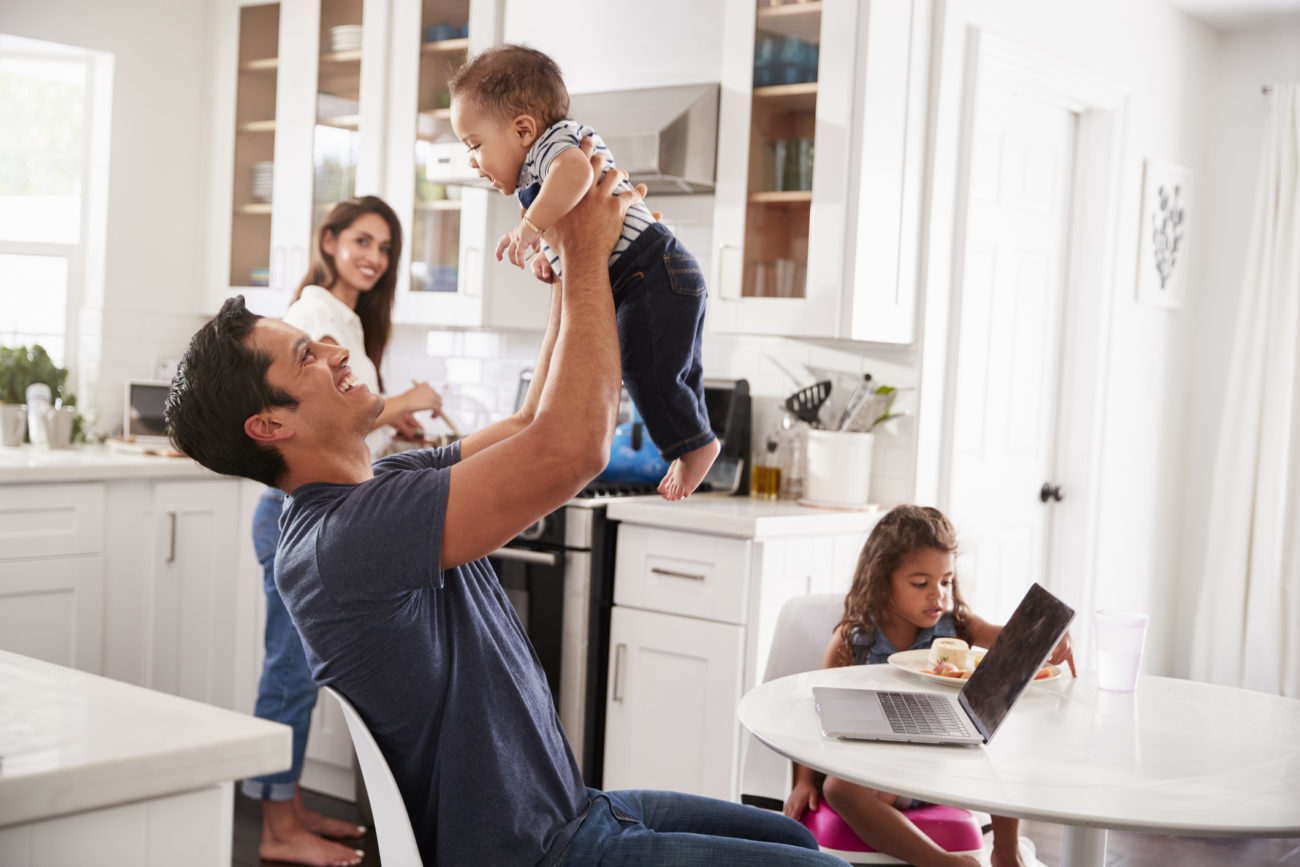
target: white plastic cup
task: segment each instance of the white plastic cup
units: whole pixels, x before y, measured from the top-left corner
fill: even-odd
[[[862,506],[869,502],[870,483],[874,435],[866,432],[845,432],[809,429],[806,450],[807,465],[804,490],[807,500],[833,505]]]
[[[1117,692],[1131,692],[1135,689],[1149,616],[1145,613],[1117,610],[1095,610],[1093,617],[1098,666],[1097,676],[1099,689]]]

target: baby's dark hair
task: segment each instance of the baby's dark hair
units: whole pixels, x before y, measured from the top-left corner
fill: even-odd
[[[839,627],[843,627],[844,651],[847,660],[854,658],[850,636],[855,626],[874,644],[877,628],[887,613],[892,601],[892,577],[905,557],[914,551],[929,549],[955,554],[957,550],[957,534],[951,522],[938,509],[913,505],[900,505],[891,510],[874,527],[860,553],[851,588],[845,599],[845,609]],[[958,636],[969,642],[971,613],[960,592],[955,572],[952,587],[953,613]]]
[[[530,47],[512,44],[504,44],[484,51],[464,64],[454,72],[448,84],[451,96],[469,99],[493,114],[505,118],[513,118],[522,114],[534,115],[542,129],[567,118],[569,111],[569,96],[558,65],[547,55]]]

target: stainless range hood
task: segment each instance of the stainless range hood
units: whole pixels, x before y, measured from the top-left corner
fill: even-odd
[[[646,183],[650,194],[708,193],[714,190],[717,155],[718,116],[720,87],[716,84],[707,84],[571,95],[570,117],[594,128],[614,154],[618,167],[628,173],[632,183]]]
[[[715,182],[720,85],[716,83],[571,95],[570,117],[595,129],[610,148],[620,169],[627,171],[632,183],[646,183],[650,194],[712,193]],[[430,182],[488,187],[467,165],[464,147],[458,143],[433,144],[433,153],[426,166]]]

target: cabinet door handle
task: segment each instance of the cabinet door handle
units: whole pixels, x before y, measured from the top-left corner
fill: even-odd
[[[706,580],[706,576],[702,574],[687,573],[683,572],[664,569],[657,567],[651,567],[651,573],[657,575],[701,581]]]
[[[170,563],[175,562],[176,552],[177,518],[177,513],[173,511],[168,513],[170,524],[169,537],[169,552],[165,562]]]
[[[506,560],[552,566],[559,565],[559,557],[555,552],[534,551],[526,549],[503,547],[492,552],[487,556]]]
[[[624,643],[619,643],[616,647],[615,654],[614,675],[614,679],[612,691],[612,701],[621,703],[624,700],[620,688],[621,684],[625,653],[627,645]]]

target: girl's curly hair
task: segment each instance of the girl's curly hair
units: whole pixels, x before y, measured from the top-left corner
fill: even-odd
[[[873,529],[859,555],[851,588],[846,596],[844,613],[837,629],[842,628],[845,659],[853,660],[853,649],[850,639],[855,626],[868,638],[868,647],[875,643],[877,626],[886,617],[892,601],[892,576],[906,556],[917,550],[932,549],[953,554],[958,550],[956,532],[950,521],[936,508],[902,504],[888,512]],[[953,613],[958,636],[969,643],[971,611],[962,598],[955,572],[952,585]]]

